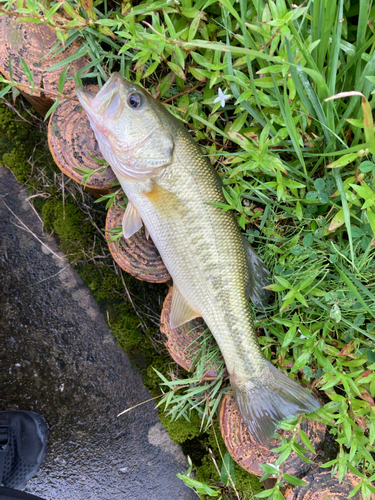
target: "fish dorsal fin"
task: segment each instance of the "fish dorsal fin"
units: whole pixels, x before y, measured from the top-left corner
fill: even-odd
[[[248,295],[255,306],[259,309],[264,309],[267,307],[271,291],[263,289],[263,287],[269,285],[270,281],[270,273],[264,263],[253,249],[245,236],[243,236],[243,242],[245,250],[248,270],[249,277],[248,288]]]
[[[200,314],[193,310],[186,300],[182,296],[174,285],[173,292],[170,319],[170,325],[171,329],[177,328],[179,326],[195,318],[200,316]]]
[[[140,216],[137,210],[133,204],[129,201],[126,208],[123,219],[122,223],[123,233],[124,238],[128,239],[141,228],[143,224]]]

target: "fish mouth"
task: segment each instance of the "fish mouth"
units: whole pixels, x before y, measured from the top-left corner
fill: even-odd
[[[80,87],[76,87],[76,94],[80,103],[84,108],[85,110],[90,109],[91,109],[91,104],[95,96],[94,96],[92,92],[90,92],[83,87],[84,86],[78,86]]]
[[[114,72],[109,79],[96,95],[95,98],[97,99],[101,99],[107,95],[115,93],[119,88],[123,82],[124,80],[122,76],[118,73]]]
[[[118,73],[113,73],[109,79],[96,95],[82,86],[76,87],[76,94],[82,106],[92,119],[98,119],[98,116],[103,116],[111,102],[113,97],[117,94],[124,80],[122,76]]]

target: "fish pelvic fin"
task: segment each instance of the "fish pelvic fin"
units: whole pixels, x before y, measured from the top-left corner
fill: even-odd
[[[261,377],[251,380],[244,381],[235,376],[231,376],[231,381],[233,393],[235,399],[242,417],[252,436],[260,445],[267,445],[279,427],[280,421],[304,413],[308,414],[319,409],[321,405],[306,389],[288,377],[281,371],[276,368],[269,362]]]
[[[124,214],[122,223],[123,235],[125,239],[128,239],[142,227],[143,223],[141,218],[137,210],[133,204],[129,200]]]

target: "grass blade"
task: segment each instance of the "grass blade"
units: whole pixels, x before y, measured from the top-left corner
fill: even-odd
[[[34,81],[32,73],[29,67],[22,57],[21,58],[21,64],[24,72],[28,80],[31,85],[34,85]]]
[[[57,63],[46,69],[46,71],[53,71],[57,69],[61,68],[82,57],[84,57],[87,53],[87,49],[82,49],[80,46],[75,53],[67,58]]]
[[[346,197],[346,195],[341,176],[339,167],[338,169],[333,169],[333,173],[341,198],[342,207],[344,214],[345,225],[347,230],[349,241],[351,260],[352,265],[354,269],[356,269],[355,262],[353,243],[353,239],[352,234],[350,220],[350,212],[348,203]]]
[[[66,78],[66,75],[69,69],[69,66],[67,66],[60,75],[59,79],[58,90],[60,94],[64,91],[63,90]]]
[[[44,121],[46,121],[49,117],[55,110],[59,104],[60,102],[60,98],[57,98],[53,105],[51,107],[47,112],[44,118]]]

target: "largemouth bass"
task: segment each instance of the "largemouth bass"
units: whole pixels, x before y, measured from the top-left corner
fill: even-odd
[[[321,406],[309,392],[272,365],[263,354],[256,337],[248,298],[249,294],[257,305],[264,299],[262,288],[267,272],[242,235],[233,214],[229,212],[222,213],[221,209],[211,203],[225,203],[220,178],[181,123],[168,112],[165,107],[139,86],[126,80],[115,72],[95,97],[82,87],[76,88],[77,95],[88,116],[103,155],[113,169],[129,201],[124,217],[123,226],[124,235],[127,239],[144,225],[158,249],[174,283],[174,291],[171,311],[171,327],[174,328],[198,316],[202,317],[218,343],[229,373],[234,396],[242,416],[252,435],[259,443],[264,444],[272,437],[282,419],[303,413],[311,413]]]

